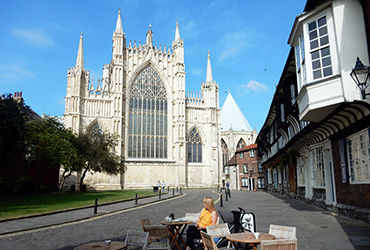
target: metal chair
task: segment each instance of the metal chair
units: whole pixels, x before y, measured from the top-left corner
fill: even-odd
[[[260,246],[260,250],[297,250],[297,239],[282,239],[278,240],[262,240]]]
[[[149,233],[147,232],[139,232],[131,231],[129,230],[126,235],[125,242],[127,244],[128,248],[128,250],[147,250],[148,245],[148,241]]]
[[[296,227],[284,226],[279,225],[275,225],[271,224],[269,230],[269,234],[270,234],[274,235],[276,239],[295,239],[296,237]]]

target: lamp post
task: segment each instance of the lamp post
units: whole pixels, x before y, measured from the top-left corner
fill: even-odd
[[[360,90],[361,91],[362,99],[366,99],[366,95],[370,95],[365,93],[366,88],[369,86],[369,81],[368,83],[369,78],[370,68],[369,66],[365,66],[357,56],[355,66],[352,70],[350,74],[350,75],[355,82],[357,86]]]

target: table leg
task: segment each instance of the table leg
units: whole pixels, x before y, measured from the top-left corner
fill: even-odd
[[[172,227],[168,226],[168,231],[169,231],[172,238],[171,242],[171,246],[174,242],[178,250],[181,250],[180,246],[177,241],[176,238],[176,237],[179,233],[179,231],[181,227],[175,227],[176,229],[175,234],[172,233],[171,228]]]
[[[250,243],[249,244],[247,243],[246,242],[244,250],[247,250],[249,245],[250,246],[253,248],[253,250],[257,250],[257,248],[256,244]]]
[[[234,247],[235,250],[239,250],[237,243],[232,241],[232,243]]]
[[[182,243],[185,248],[187,247],[187,245],[184,240],[182,236],[186,228],[186,224],[182,226],[183,228],[179,233],[178,235],[180,236],[178,236],[180,241],[181,241],[180,244]]]

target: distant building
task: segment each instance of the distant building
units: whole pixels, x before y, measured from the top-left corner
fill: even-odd
[[[289,44],[292,46],[274,96],[265,122],[258,136],[257,141],[263,166],[267,172],[267,187],[269,191],[283,193],[296,198],[307,200],[319,206],[370,222],[370,144],[369,140],[370,128],[370,103],[369,99],[370,89],[366,87],[362,94],[350,76],[358,56],[365,65],[370,65],[370,2],[365,0],[342,1],[344,0],[322,1],[308,0],[303,13],[296,17],[289,39]],[[368,78],[363,87],[370,85]],[[369,69],[364,73],[369,74]]]
[[[231,189],[241,190],[245,190],[254,191],[260,189],[265,189],[265,175],[264,170],[261,165],[257,150],[257,144],[252,144],[250,145],[236,150],[235,154],[225,166],[226,181],[232,184]]]
[[[239,107],[232,96],[230,91],[222,107],[220,116],[221,122],[221,138],[222,160],[223,165],[224,173],[222,177],[223,185],[229,180],[230,187],[234,189],[238,187],[238,185],[235,178],[230,178],[230,170],[229,166],[230,162],[236,151],[254,143],[257,137],[257,133],[256,129],[252,129]]]

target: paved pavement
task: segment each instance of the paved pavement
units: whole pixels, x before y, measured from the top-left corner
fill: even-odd
[[[187,212],[199,212],[202,207],[202,199],[206,196],[210,196],[217,200],[216,208],[225,211],[237,210],[238,205],[246,210],[253,212],[256,216],[257,231],[268,232],[270,224],[293,226],[297,227],[298,249],[333,249],[337,250],[370,249],[370,225],[361,221],[334,214],[300,201],[287,198],[283,196],[264,192],[232,191],[231,196],[227,202],[223,196],[223,207],[220,206],[219,194],[213,190],[205,189],[196,189],[183,190],[184,195],[173,197],[171,192],[160,201],[156,198],[147,198],[140,201],[138,207],[133,201],[114,204],[98,208],[98,215],[94,215],[92,208],[32,218],[0,223],[0,249],[8,250],[21,249],[49,249],[70,250],[81,244],[106,239],[123,240],[127,230],[141,230],[140,218],[148,216],[154,225],[172,212],[178,217],[182,217]]]

